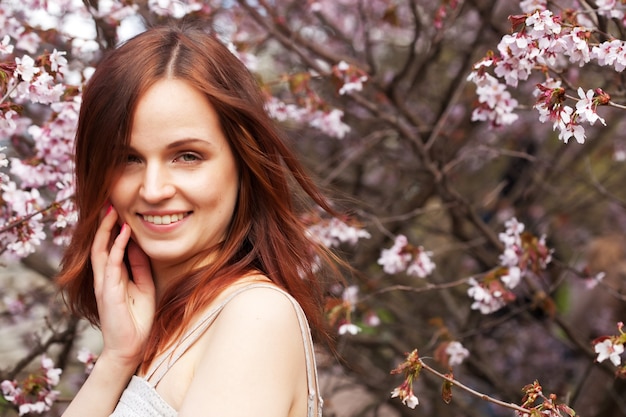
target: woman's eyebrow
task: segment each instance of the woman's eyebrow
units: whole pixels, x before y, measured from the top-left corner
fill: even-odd
[[[192,144],[197,143],[203,143],[201,144],[212,146],[213,144],[209,141],[203,139],[195,138],[182,138],[184,139],[177,140],[168,144],[168,145],[165,147],[169,149]]]

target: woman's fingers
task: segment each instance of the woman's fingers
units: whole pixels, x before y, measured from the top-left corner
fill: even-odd
[[[104,286],[124,284],[127,279],[128,281],[128,274],[124,260],[126,248],[129,241],[131,232],[129,227],[125,222],[122,226],[118,235],[114,240],[112,245],[109,251],[105,266],[105,272],[104,277],[105,281]]]
[[[94,277],[94,286],[97,293],[101,289],[109,256],[113,231],[116,226],[118,217],[117,213],[112,206],[109,206],[101,220],[100,224],[95,234],[91,249],[91,260]]]
[[[132,239],[128,244],[128,258],[134,282],[137,287],[139,292],[154,296],[154,286],[149,259],[143,251]]]

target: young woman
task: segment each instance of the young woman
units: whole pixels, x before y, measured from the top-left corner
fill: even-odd
[[[309,326],[323,338],[322,289],[313,273],[320,258],[325,259],[324,249],[309,240],[296,209],[305,199],[295,200],[293,183],[310,202],[332,211],[286,146],[264,109],[264,98],[252,75],[215,37],[193,28],[162,27],[148,30],[105,56],[84,90],[76,141],[76,201],[80,217],[58,279],[71,310],[101,328],[104,347],[91,374],[63,416],[140,416],[299,417],[321,415],[321,403]]]

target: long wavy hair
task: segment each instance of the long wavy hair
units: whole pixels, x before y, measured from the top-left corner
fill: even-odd
[[[72,240],[65,253],[57,280],[71,311],[98,326],[99,320],[93,286],[93,274],[90,261],[90,250],[99,222],[99,214],[107,202],[116,173],[126,158],[134,112],[139,98],[156,81],[168,77],[186,81],[205,95],[213,106],[239,166],[240,184],[237,204],[225,239],[212,263],[182,276],[172,277],[173,283],[158,301],[155,321],[148,342],[142,367],[146,369],[157,353],[176,340],[189,325],[195,314],[205,308],[222,290],[247,273],[259,270],[274,283],[289,292],[302,306],[316,337],[329,340],[322,311],[324,286],[314,272],[320,259],[329,261],[332,256],[308,237],[299,213],[300,203],[305,200],[331,213],[332,209],[284,142],[281,133],[265,111],[263,94],[256,80],[243,64],[215,36],[195,27],[165,26],[150,29],[128,41],[105,56],[84,89],[75,146],[76,201],[79,217]]]

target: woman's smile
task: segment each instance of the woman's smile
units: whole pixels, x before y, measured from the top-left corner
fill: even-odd
[[[143,214],[142,216],[145,221],[152,224],[157,225],[167,225],[178,222],[182,220],[188,215],[188,212],[180,212],[182,213],[167,214],[161,215]]]

